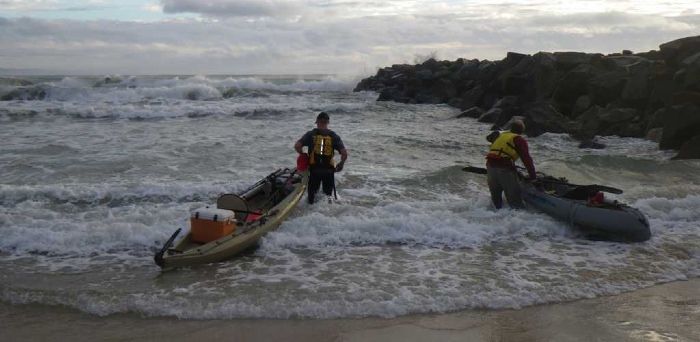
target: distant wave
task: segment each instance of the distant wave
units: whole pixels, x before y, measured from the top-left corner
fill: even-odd
[[[33,83],[29,80],[4,79],[0,81],[0,101],[22,101],[106,101],[129,102],[157,98],[191,100],[217,100],[241,95],[246,96],[250,93],[240,90],[262,90],[270,92],[350,92],[357,80],[353,78],[340,78],[328,76],[313,79],[276,77],[272,78],[250,76],[244,77],[222,77],[200,76],[183,77],[177,76],[166,78],[161,77],[115,76],[106,76],[101,78],[89,77],[65,77],[61,79]]]

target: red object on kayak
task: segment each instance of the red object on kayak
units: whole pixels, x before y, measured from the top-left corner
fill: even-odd
[[[598,205],[602,204],[604,201],[604,196],[603,192],[597,192],[595,195],[589,198],[589,204]]]
[[[260,219],[262,215],[262,213],[258,212],[252,212],[248,214],[245,220],[247,222],[254,222]]]
[[[309,156],[306,154],[302,153],[301,155],[300,153],[297,159],[297,172],[302,172],[307,170],[309,166]]]

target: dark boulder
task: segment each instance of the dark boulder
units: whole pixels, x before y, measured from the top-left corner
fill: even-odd
[[[583,141],[579,144],[578,148],[585,149],[602,149],[606,147],[606,145],[595,141],[596,140],[590,139],[588,140]]]
[[[700,107],[700,92],[688,91],[680,91],[673,94],[671,98],[671,105],[693,104]]]
[[[419,91],[413,96],[412,96],[415,101],[415,103],[420,104],[437,104],[441,103],[441,99],[435,96],[430,89],[419,89]]]
[[[489,110],[483,114],[478,118],[478,121],[484,123],[495,123],[497,119],[501,116],[502,112],[502,109],[493,107]]]
[[[478,72],[479,66],[480,64],[478,60],[468,60],[459,68],[457,72],[452,75],[455,81],[463,81],[472,80],[476,79]]]
[[[491,84],[498,74],[499,68],[496,63],[486,60],[481,61],[477,70],[478,71],[476,80],[483,84]]]
[[[451,74],[452,73],[449,66],[443,65],[434,72],[434,77],[439,80],[443,79],[447,80]]]
[[[583,95],[578,98],[574,104],[570,117],[574,118],[581,115],[582,114],[591,107],[593,103],[589,95]]]
[[[536,96],[536,90],[533,86],[534,82],[534,75],[533,70],[534,58],[528,55],[520,55],[516,58],[510,58],[510,62],[501,66],[509,65],[503,72],[501,72],[497,79],[499,85],[500,91],[503,95],[515,95],[532,100],[534,100]]]
[[[659,50],[651,50],[647,52],[643,52],[634,54],[634,55],[648,59],[658,61],[663,60],[663,57]]]
[[[554,55],[555,61],[558,68],[566,70],[571,69],[579,65],[584,64],[590,64],[591,61],[594,55],[581,52],[556,52],[552,55]]]
[[[523,58],[527,58],[531,56],[525,54],[513,52],[507,52],[507,56],[501,62],[502,66],[507,69],[507,68],[511,68],[519,64]]]
[[[652,87],[649,98],[649,106],[655,109],[670,105],[672,104],[671,100],[674,93],[678,92],[678,87],[676,83],[670,78],[655,78],[651,87]]]
[[[575,133],[579,139],[584,140],[590,139],[597,135],[641,136],[643,129],[642,124],[638,122],[631,123],[635,120],[639,121],[639,114],[637,110],[632,108],[618,108],[613,106],[609,106],[604,108],[596,105],[592,107],[580,116],[577,120],[580,124],[579,131]]]
[[[437,99],[438,103],[445,103],[456,95],[456,89],[453,83],[447,78],[438,78],[434,83],[431,88],[431,92],[433,96]]]
[[[557,84],[557,87],[553,95],[553,99],[556,101],[558,109],[563,113],[568,114],[572,113],[575,102],[580,96],[587,94],[588,91],[587,86],[594,73],[594,68],[590,65],[586,64],[582,64],[567,72]]]
[[[665,43],[660,46],[660,52],[667,64],[674,66],[680,65],[682,61],[700,51],[700,36],[692,36]]]
[[[479,118],[484,114],[484,110],[479,107],[474,106],[464,111],[457,116],[457,118],[462,118],[466,117],[475,118]]]
[[[621,68],[626,68],[632,65],[639,63],[651,63],[651,61],[645,58],[637,56],[630,55],[626,56],[607,56],[601,58],[601,64],[606,67],[610,69]]]
[[[392,87],[384,88],[380,93],[379,97],[378,97],[377,101],[393,101],[406,103],[409,100],[397,86]]]
[[[533,65],[532,67],[534,75],[534,82],[535,100],[542,100],[550,98],[556,86],[556,82],[558,75],[556,68],[556,60],[553,53],[539,52],[533,56]]]
[[[588,83],[588,91],[594,103],[600,106],[604,106],[620,98],[620,94],[624,88],[627,81],[627,74],[625,70],[621,69],[615,69],[617,70],[607,71],[601,73],[597,73],[592,77]]]
[[[423,81],[430,81],[434,79],[435,77],[434,72],[427,68],[420,68],[416,71],[415,75],[418,80]]]
[[[629,104],[645,101],[649,98],[650,91],[650,79],[652,75],[652,71],[653,63],[645,59],[639,58],[640,60],[635,63],[625,66],[628,73],[628,78],[621,92],[621,99]]]
[[[549,102],[539,102],[533,104],[526,109],[523,114],[526,128],[526,134],[529,136],[538,136],[546,132],[561,133],[567,133],[571,131],[572,127],[570,120],[561,113]]]
[[[659,147],[662,149],[678,149],[682,146],[684,142],[697,135],[700,130],[700,107],[690,104],[673,106],[666,111],[663,120],[664,124],[663,129],[663,133]]]
[[[511,128],[512,123],[517,120],[522,121],[524,124],[525,120],[525,116],[513,116],[505,123],[501,125],[496,125],[494,124],[491,128],[492,131],[501,130],[510,130]]]
[[[669,109],[668,107],[664,107],[655,111],[648,117],[647,122],[647,130],[650,130],[656,128],[662,128],[664,124],[665,117]]]
[[[677,155],[672,158],[675,159],[700,159],[700,135],[696,135],[690,139],[685,142],[681,147]]]
[[[492,108],[497,108],[501,110],[500,114],[494,122],[495,126],[502,126],[507,122],[514,116],[521,112],[518,102],[519,101],[518,97],[514,96],[505,96],[497,101]]]
[[[430,58],[426,60],[423,63],[419,64],[422,69],[427,69],[433,71],[435,71],[440,68],[444,64],[439,61],[438,61],[434,58]]]
[[[657,127],[649,130],[646,134],[645,139],[659,143],[661,139],[663,132],[663,128],[659,127]]]
[[[683,60],[682,64],[683,68],[679,71],[679,75],[673,79],[676,81],[685,89],[697,91],[700,91],[700,51],[698,53],[687,58]]]
[[[473,107],[479,105],[485,93],[484,88],[480,85],[478,85],[466,91],[461,97],[461,102],[459,108],[461,109],[465,109]]]

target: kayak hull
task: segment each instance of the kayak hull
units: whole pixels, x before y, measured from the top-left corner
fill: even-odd
[[[596,206],[588,204],[587,200],[564,198],[548,192],[529,183],[523,183],[522,188],[523,199],[527,205],[545,213],[555,218],[568,223],[577,228],[590,239],[623,242],[642,242],[650,239],[651,233],[648,220],[638,209],[617,203],[610,205]]]
[[[301,176],[301,180],[296,184],[291,192],[280,201],[268,210],[262,218],[239,226],[234,233],[204,244],[199,244],[192,241],[190,232],[173,248],[168,250],[157,262],[162,269],[192,266],[200,264],[217,262],[232,258],[255,246],[265,234],[278,228],[291,213],[303,196],[308,182],[308,173],[304,172]]]

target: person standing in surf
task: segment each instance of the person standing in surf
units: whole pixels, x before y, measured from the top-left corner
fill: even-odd
[[[532,158],[530,156],[527,142],[521,135],[525,129],[524,123],[520,120],[514,120],[510,126],[510,131],[500,132],[497,131],[490,134],[487,139],[491,144],[489,151],[486,158],[487,179],[492,202],[496,209],[502,208],[503,204],[502,193],[505,193],[508,204],[511,208],[518,209],[524,208],[519,181],[515,162],[520,158],[528,171],[528,180],[532,180],[536,179],[536,173]]]
[[[314,202],[315,196],[321,186],[323,187],[323,192],[330,197],[335,189],[334,173],[342,171],[344,164],[348,157],[347,151],[340,136],[328,128],[330,119],[327,113],[321,111],[316,118],[316,128],[306,133],[295,143],[294,147],[297,153],[304,154],[302,148],[307,146],[309,164],[308,201],[312,205]],[[336,150],[341,154],[341,161],[336,165],[333,159]]]

